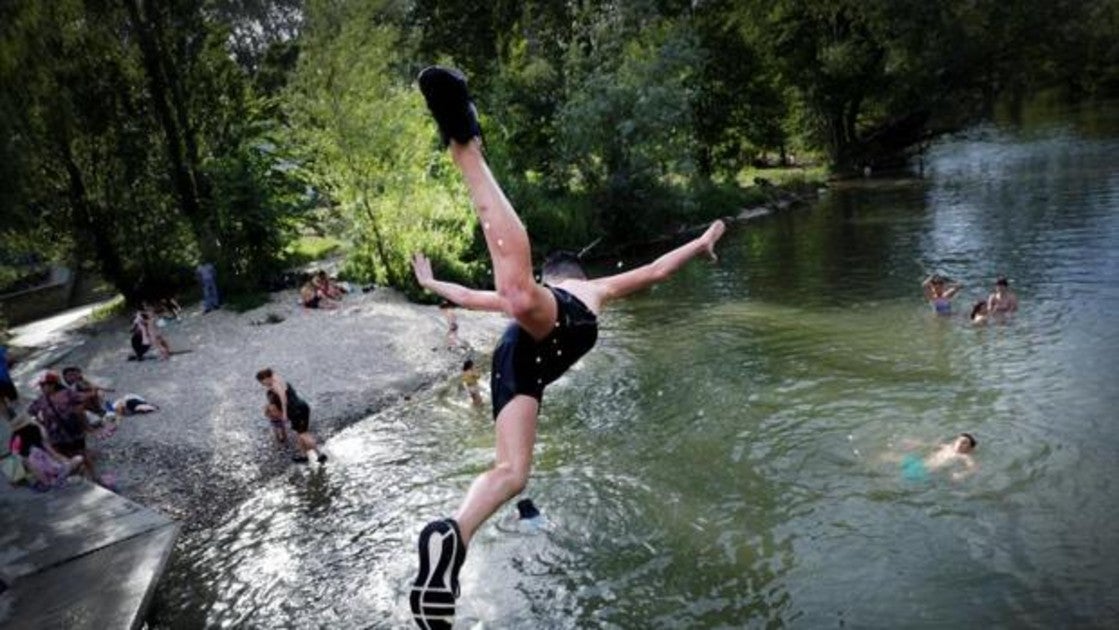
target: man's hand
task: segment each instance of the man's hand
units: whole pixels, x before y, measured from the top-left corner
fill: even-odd
[[[715,245],[725,232],[726,226],[722,220],[715,220],[700,238],[701,243],[703,243],[705,251],[713,262],[717,262],[718,258],[714,250]]]
[[[430,261],[424,254],[418,252],[413,254],[412,261],[413,270],[417,281],[422,287],[427,288],[430,282],[434,280],[433,274]]]

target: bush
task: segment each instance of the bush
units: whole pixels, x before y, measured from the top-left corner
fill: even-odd
[[[89,318],[90,322],[99,322],[106,321],[125,314],[128,312],[128,304],[123,295],[118,295],[106,303],[95,307],[91,312]]]
[[[288,245],[283,252],[283,264],[289,267],[298,267],[322,260],[341,251],[343,247],[342,241],[331,237],[309,236],[302,236]]]

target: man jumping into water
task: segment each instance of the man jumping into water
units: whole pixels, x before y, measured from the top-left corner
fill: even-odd
[[[464,308],[504,312],[515,320],[506,330],[494,351],[491,384],[496,433],[496,460],[492,468],[476,478],[454,517],[429,522],[419,535],[419,570],[409,599],[415,623],[426,629],[452,627],[459,588],[458,577],[469,543],[479,526],[525,487],[531,467],[538,412],[545,387],[563,374],[596,343],[598,330],[597,315],[606,302],[634,293],[669,277],[689,260],[703,253],[715,259],[714,246],[726,229],[722,221],[715,221],[703,235],[641,267],[617,275],[588,280],[575,254],[566,253],[550,256],[542,268],[543,286],[534,280],[528,234],[491,173],[482,152],[477,115],[463,75],[456,71],[432,66],[419,74],[419,85],[452,158],[465,179],[492,260],[496,291],[481,291],[434,279],[429,259],[417,253],[412,263],[419,285]]]

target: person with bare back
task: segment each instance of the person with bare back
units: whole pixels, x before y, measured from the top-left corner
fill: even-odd
[[[481,149],[481,131],[464,76],[456,70],[430,66],[419,74],[418,83],[454,161],[465,180],[491,257],[496,291],[482,291],[435,279],[429,259],[417,252],[412,262],[418,284],[463,308],[502,312],[513,318],[494,351],[491,384],[496,434],[496,462],[473,482],[455,516],[432,521],[423,528],[418,539],[419,567],[409,600],[414,620],[422,629],[447,628],[452,626],[459,589],[458,577],[471,537],[490,516],[525,488],[531,468],[538,413],[545,387],[560,377],[595,344],[598,333],[597,316],[605,304],[665,280],[692,258],[702,255],[715,259],[714,246],[726,229],[723,221],[715,221],[702,235],[646,265],[611,276],[588,280],[576,254],[564,251],[547,257],[542,269],[542,285],[535,281],[528,233],[490,171]]]

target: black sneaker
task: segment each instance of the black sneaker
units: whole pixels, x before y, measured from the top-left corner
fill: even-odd
[[[458,575],[465,558],[466,550],[458,525],[452,518],[429,522],[421,532],[418,540],[419,570],[410,595],[410,605],[416,625],[426,630],[449,629],[454,624],[455,602],[459,594]]]
[[[320,453],[317,459],[317,460],[319,464],[323,464],[328,460],[328,456],[324,453]]]
[[[482,134],[477,118],[477,111],[467,88],[466,79],[462,73],[456,70],[435,66],[431,66],[422,70],[418,77],[419,86],[440,130],[442,143],[445,148],[452,139],[461,144],[465,144]]]
[[[517,502],[516,507],[520,520],[527,520],[540,516],[540,512],[529,497]]]

